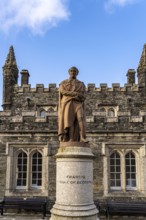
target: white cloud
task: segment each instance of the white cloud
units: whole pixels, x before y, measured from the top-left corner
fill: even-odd
[[[69,12],[67,8],[67,4],[68,0],[0,0],[0,6],[1,10],[0,15],[0,27],[1,31],[8,32],[9,32],[10,29],[15,28],[17,29],[26,28],[30,29],[33,33],[37,34],[41,34],[43,33],[48,29],[52,27],[57,25],[59,21],[66,20],[67,20],[69,16]]]
[[[113,12],[114,7],[116,6],[123,7],[129,4],[132,4],[138,1],[139,0],[107,0],[104,5],[105,9],[110,12]]]

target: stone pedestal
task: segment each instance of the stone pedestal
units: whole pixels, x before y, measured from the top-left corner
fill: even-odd
[[[56,201],[51,212],[51,216],[50,220],[100,220],[97,216],[98,212],[93,202],[93,155],[90,148],[89,149],[89,144],[85,143],[75,142],[65,142],[60,144],[60,147],[56,156],[57,171],[56,188]]]

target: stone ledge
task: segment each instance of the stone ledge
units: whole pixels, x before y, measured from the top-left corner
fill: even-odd
[[[11,111],[0,111],[0,116],[11,116]]]
[[[120,112],[120,110],[117,114],[119,115],[117,116],[131,116],[131,112],[130,111]]]
[[[60,147],[88,147],[89,148],[90,147],[89,143],[79,142],[73,142],[69,141],[67,142],[60,142]]]
[[[58,150],[58,153],[56,154],[56,158],[78,158],[82,159],[80,158],[86,159],[84,158],[89,159],[94,158],[94,156],[92,152],[90,146],[89,148],[89,143],[75,142],[62,142],[61,141],[60,146]]]
[[[143,122],[143,117],[141,116],[131,116],[130,121],[131,122]]]
[[[118,122],[118,118],[116,117],[107,117],[106,121],[109,122]]]

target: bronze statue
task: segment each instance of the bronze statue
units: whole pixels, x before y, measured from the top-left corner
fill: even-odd
[[[76,67],[71,67],[68,71],[70,76],[69,79],[62,81],[59,87],[59,130],[58,128],[59,141],[62,142],[72,141],[89,142],[86,140],[85,125],[85,110],[84,106],[85,94],[85,86],[83,82],[79,81],[76,77],[77,76],[79,71]]]

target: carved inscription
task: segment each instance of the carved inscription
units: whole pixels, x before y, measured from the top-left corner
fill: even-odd
[[[67,175],[64,180],[59,180],[58,182],[61,184],[92,184],[92,181],[85,178],[87,177],[84,175]]]

